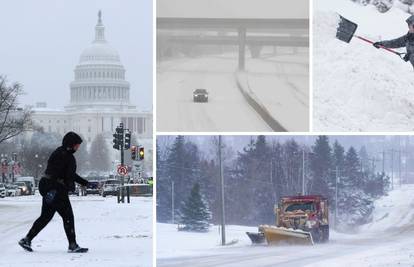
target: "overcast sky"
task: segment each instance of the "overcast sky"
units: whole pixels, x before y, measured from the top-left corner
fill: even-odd
[[[105,30],[105,36],[110,45],[118,51],[126,71],[126,78],[131,84],[131,103],[138,106],[142,110],[152,110],[152,0],[146,0],[54,0],[44,0],[40,1],[26,0],[2,0],[0,22],[1,35],[0,48],[0,75],[7,75],[9,81],[16,81],[21,82],[27,95],[22,98],[22,105],[32,105],[39,101],[47,101],[48,107],[61,108],[69,103],[70,99],[69,83],[74,79],[73,71],[79,60],[80,55],[84,48],[88,47],[95,37],[94,28],[97,22],[97,13],[101,8]]]
[[[238,18],[309,18],[309,0],[157,0],[157,17],[193,17]]]

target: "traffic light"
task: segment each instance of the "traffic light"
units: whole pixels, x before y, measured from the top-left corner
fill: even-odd
[[[113,139],[114,137],[113,142],[113,148],[118,150],[120,149],[119,146],[119,138],[117,133],[116,133],[114,134],[113,135]]]
[[[132,146],[131,149],[131,158],[132,160],[136,160],[137,158],[137,148],[136,146]]]
[[[123,144],[123,129],[119,127],[116,128],[116,132],[117,133],[113,134],[114,139],[113,140],[113,148],[119,150],[120,150]]]
[[[139,147],[139,160],[144,160],[144,147]]]
[[[127,131],[126,130],[124,143],[124,147],[127,151],[131,146],[131,132]]]

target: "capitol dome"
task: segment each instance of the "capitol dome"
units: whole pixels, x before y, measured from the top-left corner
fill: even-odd
[[[120,64],[121,66],[120,58],[118,53],[115,49],[105,42],[106,43],[96,43],[94,42],[87,48],[83,51],[80,57],[79,63],[80,65],[85,64],[93,64],[94,62],[103,63],[101,62],[106,62],[114,64]]]
[[[74,71],[75,75],[74,81],[70,84],[71,96],[71,102],[68,108],[73,109],[87,108],[118,107],[122,107],[129,104],[130,85],[125,79],[125,70],[120,60],[119,54],[113,47],[109,45],[105,38],[105,28],[102,22],[102,14],[99,10],[98,17],[98,21],[95,27],[95,38],[89,47],[88,47],[81,53],[79,62]]]

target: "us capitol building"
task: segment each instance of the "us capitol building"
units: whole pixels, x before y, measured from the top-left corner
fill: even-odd
[[[55,132],[62,135],[71,130],[81,134],[88,143],[92,142],[97,134],[103,133],[106,138],[112,138],[112,134],[121,121],[125,128],[130,129],[133,134],[139,139],[152,139],[153,123],[152,112],[144,112],[137,110],[136,106],[130,104],[130,86],[129,82],[125,80],[125,69],[120,60],[120,57],[117,51],[109,45],[105,38],[105,28],[102,22],[102,18],[101,11],[99,11],[97,24],[95,28],[95,41],[81,53],[79,62],[74,71],[74,81],[70,83],[70,103],[62,110],[56,110],[48,109],[45,103],[37,103],[33,110],[32,118],[35,125],[42,127],[45,132]]]

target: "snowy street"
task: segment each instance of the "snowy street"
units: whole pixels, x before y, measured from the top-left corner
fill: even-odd
[[[60,216],[56,213],[52,220],[32,242],[33,253],[26,252],[17,244],[18,240],[24,236],[30,228],[35,219],[40,215],[41,199],[39,195],[32,196],[12,197],[0,199],[0,245],[1,251],[0,266],[85,266],[152,266],[152,198],[133,197],[130,204],[117,204],[116,197],[84,196],[86,197],[71,196],[71,201],[74,213],[78,245],[90,248],[87,254],[67,254],[67,241]]]
[[[233,244],[222,248],[219,244],[220,238],[216,226],[207,234],[177,232],[175,226],[164,224],[158,224],[158,251],[157,262],[158,266],[224,266],[228,267],[237,266],[300,266],[314,267],[331,266],[397,266],[414,266],[414,212],[412,208],[414,204],[414,185],[405,185],[390,192],[388,196],[381,198],[375,202],[375,209],[372,223],[363,226],[352,234],[342,234],[332,231],[329,243],[310,246],[290,246],[268,247],[264,245],[252,246],[244,231],[256,231],[256,227],[229,226],[227,240]]]
[[[237,60],[233,54],[225,54],[218,56],[206,56],[190,59],[177,59],[163,62],[158,65],[157,82],[157,129],[162,131],[273,131],[266,123],[246,101],[237,86],[235,74],[237,67]],[[278,58],[256,59],[248,58],[246,63],[251,89],[258,97],[277,120],[283,122],[284,127],[291,131],[308,129],[308,79],[307,54],[299,54],[299,56],[282,56]],[[209,103],[193,103],[192,94],[196,88],[206,88],[209,93]]]

